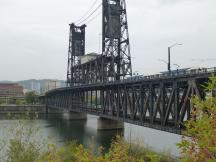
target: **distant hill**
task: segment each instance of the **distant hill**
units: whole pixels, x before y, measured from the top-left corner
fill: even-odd
[[[14,83],[12,81],[4,80],[0,80],[0,83]]]

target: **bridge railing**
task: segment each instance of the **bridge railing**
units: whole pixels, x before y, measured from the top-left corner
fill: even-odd
[[[174,72],[168,72],[157,74],[145,76],[139,75],[141,76],[135,76],[127,78],[123,80],[117,81],[110,81],[113,82],[123,82],[136,81],[145,80],[162,79],[176,77],[178,77],[194,75],[209,73],[216,73],[216,67],[211,67],[213,68],[206,68],[190,69],[182,71],[180,69],[179,71],[177,70]]]
[[[179,77],[184,77],[193,76],[201,74],[212,74],[210,73],[216,74],[216,67],[211,67],[213,68],[200,68],[196,69],[180,70],[179,71],[177,70],[174,72],[168,72],[156,74],[152,75],[144,76],[143,75],[130,77],[122,80],[116,81],[109,81],[105,83],[104,84],[121,84],[137,82],[144,81],[148,81],[160,79],[174,78]],[[91,83],[87,84],[80,84],[73,87],[85,87],[90,85],[92,86],[100,84],[102,84],[104,83]],[[71,88],[69,87],[62,87],[65,88]]]

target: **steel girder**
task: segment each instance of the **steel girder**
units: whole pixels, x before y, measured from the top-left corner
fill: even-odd
[[[183,127],[183,122],[187,120],[191,117],[190,114],[193,108],[193,103],[191,99],[195,95],[202,99],[206,96],[202,85],[208,81],[208,76],[194,77],[190,77],[174,78],[145,81],[129,82],[124,83],[120,82],[113,84],[98,84],[81,86],[70,88],[65,88],[52,91],[47,94],[47,107],[54,108],[66,109],[70,111],[85,112],[116,120],[128,122],[134,124],[175,133],[179,133]]]

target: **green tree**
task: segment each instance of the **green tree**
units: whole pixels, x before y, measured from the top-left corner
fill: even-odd
[[[181,162],[216,162],[216,97],[214,96],[208,96],[204,99],[206,100],[201,100],[197,97],[194,97],[193,102],[194,100],[194,108],[191,115],[193,117],[184,125],[186,126],[185,135],[182,140],[178,145],[181,150],[182,154]],[[205,88],[206,88],[207,94],[208,94],[212,93],[215,89],[216,85],[216,77],[210,77],[210,81]]]
[[[4,104],[6,102],[2,99],[0,99],[0,105]]]
[[[31,92],[27,92],[25,95],[25,99],[28,104],[34,104],[38,102],[38,94],[37,96],[36,92],[32,91]]]
[[[36,162],[39,160],[41,152],[43,141],[39,141],[36,139],[39,128],[39,127],[34,124],[33,125],[34,121],[29,115],[30,114],[26,114],[26,115],[20,118],[15,124],[15,125],[8,129],[11,135],[11,139],[7,140],[0,141],[3,145],[2,149],[5,150],[4,155],[0,160],[0,161],[5,162]],[[30,118],[31,119],[31,123],[29,123]],[[2,155],[3,155],[1,151],[0,153]],[[37,119],[37,116],[34,117]]]
[[[17,105],[21,105],[25,103],[24,100],[20,99],[16,99],[15,104]]]

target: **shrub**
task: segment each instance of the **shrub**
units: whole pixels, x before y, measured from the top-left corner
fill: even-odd
[[[160,162],[167,161],[165,162],[171,161],[157,154],[145,149],[141,147],[137,149],[136,146],[130,144],[126,141],[120,136],[117,136],[116,138],[112,140],[112,143],[110,148],[108,152],[104,154],[104,148],[100,147],[99,147],[97,152],[95,153],[92,148],[86,148],[82,145],[79,145],[75,142],[70,143],[58,149],[53,145],[49,145],[49,151],[45,154],[43,156],[39,162]],[[139,152],[139,154],[135,153],[135,150]]]
[[[186,128],[185,132],[186,136],[184,136],[182,140],[178,145],[181,150],[182,156],[181,161],[184,162],[216,162],[216,98],[213,96],[208,96],[203,101],[196,97],[193,99],[194,103],[194,108],[192,114],[191,113],[192,118],[185,124]],[[216,85],[216,77],[211,77],[209,82],[206,87],[206,91],[211,92],[215,89]]]
[[[35,141],[35,136],[38,131],[38,129],[34,124],[33,128],[29,123],[30,116],[27,113],[22,119],[17,122],[13,127],[8,129],[8,130],[11,134],[11,139],[2,141],[0,141],[3,144],[0,151],[6,150],[5,155],[1,160],[7,162],[35,162],[40,159],[39,158],[41,153],[41,145],[36,139]],[[30,122],[33,123],[33,122],[34,121]]]
[[[38,94],[37,96],[36,92],[32,91],[31,92],[27,92],[25,95],[25,99],[28,104],[34,104],[38,102]]]

